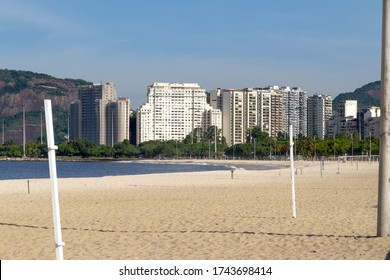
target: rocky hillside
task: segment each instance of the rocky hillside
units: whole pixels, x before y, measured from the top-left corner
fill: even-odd
[[[0,116],[12,116],[21,112],[24,104],[26,112],[37,112],[42,111],[43,103],[43,99],[52,99],[53,108],[62,111],[67,111],[70,103],[77,99],[77,88],[79,85],[88,84],[88,82],[82,80],[64,79],[60,79],[44,74],[39,74],[26,71],[4,70],[0,70]]]
[[[11,140],[16,143],[21,143],[20,133],[21,129],[23,105],[26,113],[26,119],[27,141],[34,141],[40,134],[40,114],[43,110],[43,99],[51,99],[52,101],[56,129],[57,139],[61,141],[66,131],[67,123],[67,117],[70,103],[77,99],[77,89],[78,85],[91,84],[83,80],[73,79],[60,79],[44,74],[40,74],[27,71],[3,70],[0,69],[0,116],[4,121],[6,133],[5,134],[5,142]]]

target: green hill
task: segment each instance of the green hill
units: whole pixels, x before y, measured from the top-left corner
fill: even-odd
[[[334,110],[336,110],[340,101],[349,100],[358,100],[358,109],[363,109],[367,108],[371,106],[380,106],[380,81],[375,81],[377,82],[372,82],[365,85],[359,88],[352,92],[342,93],[337,96],[333,101],[333,106]]]
[[[77,99],[77,86],[91,83],[78,79],[59,79],[46,74],[35,73],[28,71],[18,71],[14,70],[0,69],[0,116],[2,120],[0,124],[2,126],[4,120],[5,136],[5,142],[11,140],[16,143],[22,143],[22,118],[23,106],[26,113],[26,130],[27,134],[26,141],[35,141],[40,135],[41,112],[43,111],[43,99],[52,99],[54,120],[55,122],[55,131],[57,140],[63,140],[67,131],[67,124],[69,104]]]

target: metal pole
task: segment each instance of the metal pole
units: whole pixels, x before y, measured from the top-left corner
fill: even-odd
[[[276,149],[276,138],[274,139],[275,147],[274,153],[275,155],[275,161],[276,159],[277,152]]]
[[[194,144],[194,133],[195,125],[194,121],[195,115],[194,98],[194,90],[192,90],[192,130],[191,134],[192,138],[191,139],[191,144]]]
[[[47,135],[47,140],[49,163],[50,179],[51,187],[52,201],[52,205],[54,228],[55,241],[56,255],[56,260],[63,260],[63,248],[64,244],[62,240],[61,228],[60,215],[59,200],[58,193],[57,174],[56,167],[56,156],[55,152],[58,148],[54,142],[54,131],[53,126],[52,111],[51,100],[44,100],[45,110],[46,131]]]
[[[211,141],[212,140],[208,139],[209,148],[208,155],[208,159],[212,158],[211,157]]]
[[[294,165],[294,156],[293,149],[294,145],[293,138],[293,127],[294,126],[290,125],[290,156],[291,174],[292,193],[292,214],[293,218],[296,218],[296,208],[295,201],[296,203],[295,194],[295,184]]]
[[[42,146],[43,142],[43,127],[42,122],[43,124],[42,117],[42,111],[40,114],[40,143]]]
[[[5,134],[4,136],[5,132],[4,127],[5,124],[4,119],[3,117],[2,124],[2,145],[6,144],[5,143],[5,136],[4,138]]]
[[[390,236],[390,70],[389,72],[390,64],[390,6],[390,0],[383,0],[382,35],[382,54],[381,77],[381,106],[380,129],[380,154],[378,186],[378,210],[377,231],[377,235],[381,237]]]
[[[69,143],[70,139],[70,118],[68,114],[67,123],[67,143]]]
[[[26,157],[26,136],[25,121],[25,105],[23,105],[23,157]]]
[[[353,148],[353,134],[351,134],[351,167],[353,164],[353,155],[354,157]]]
[[[176,141],[176,159],[178,159],[178,151],[177,138]]]
[[[371,139],[371,132],[370,130],[369,135],[370,136],[369,141],[370,146],[369,149],[370,147],[369,152],[369,163],[371,166],[371,148],[372,144]]]
[[[253,139],[254,143],[254,161],[256,158],[256,139],[255,138]]]
[[[333,143],[334,141],[333,145],[334,143],[333,147],[334,159],[335,161],[335,153],[336,155],[335,148],[335,135],[333,135]]]
[[[114,113],[112,109],[111,114],[111,145],[113,148],[114,144]]]
[[[214,156],[216,160],[217,158],[217,127],[215,124],[214,129],[214,139],[215,137],[214,141],[215,139],[214,144]]]

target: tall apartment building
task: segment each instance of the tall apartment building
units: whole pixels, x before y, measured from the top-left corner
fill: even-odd
[[[259,128],[260,126],[262,131],[268,133],[271,137],[271,91],[267,90],[260,90],[258,89],[258,124]]]
[[[307,136],[316,136],[323,140],[327,132],[328,123],[332,115],[332,100],[331,96],[323,95],[316,95],[308,97],[307,103]]]
[[[228,145],[231,146],[236,144],[245,142],[246,131],[257,125],[256,121],[248,117],[244,121],[244,109],[246,112],[246,108],[244,108],[244,104],[246,104],[244,91],[236,90],[224,90],[221,92],[222,102],[222,133],[225,138]],[[252,115],[247,113],[246,115]],[[252,110],[255,111],[256,109]]]
[[[115,86],[112,82],[102,84],[80,86],[78,89],[79,100],[71,104],[70,112],[71,140],[79,139],[83,138],[93,142],[99,145],[105,145],[112,144],[115,138],[115,144],[129,138],[129,134],[130,100],[120,99],[121,100],[128,105],[128,110],[119,110],[123,107],[114,105],[119,102],[117,98]],[[120,127],[115,124],[118,123],[120,118],[124,122],[128,122],[120,129],[126,129],[126,131],[119,132]],[[114,133],[118,137],[113,137]]]
[[[221,110],[212,108],[213,107],[206,106],[206,111],[205,109],[202,122],[202,126],[204,130],[212,126],[216,126],[219,129],[223,128],[222,127],[222,115]]]
[[[278,133],[283,130],[283,118],[284,114],[282,105],[283,103],[283,96],[282,92],[278,90],[278,87],[269,87],[267,88],[247,88],[239,90],[233,89],[217,89],[210,92],[210,104],[215,108],[221,109],[223,117],[222,125],[223,127],[223,135],[226,139],[228,145],[232,145],[241,143],[245,143],[250,129],[256,126],[261,127],[262,131],[267,133],[272,137],[276,137]]]
[[[283,104],[283,92],[279,91],[277,87],[274,87],[269,89],[271,92],[271,134],[270,134],[273,138],[277,138],[278,133],[283,131],[283,123],[284,119]]]
[[[129,120],[130,116],[130,100],[122,97],[117,100],[109,103],[108,103],[107,107],[106,116],[106,145],[110,145],[112,146],[117,143],[122,142],[126,139],[129,140],[130,138],[130,124]]]
[[[208,129],[203,125],[212,124],[216,124],[218,128],[221,128],[221,123],[217,120],[222,118],[219,110],[213,111],[211,106],[207,104],[207,98],[205,90],[201,88],[198,84],[192,83],[154,83],[148,87],[147,99],[147,103],[139,107],[137,111],[137,145],[143,142],[153,140],[159,140],[163,141],[172,140],[182,140],[195,129]],[[203,119],[208,116],[208,120]],[[211,111],[206,115],[207,111]]]
[[[334,135],[342,133],[350,135],[354,133],[359,130],[359,120],[357,119],[358,113],[358,109],[357,100],[344,100],[339,103],[337,111],[330,119],[328,127],[328,135]]]
[[[289,131],[289,126],[292,125],[293,127],[293,136],[295,137],[299,135],[307,136],[307,93],[299,88],[297,87],[289,88],[291,87],[282,87],[281,90],[283,93],[283,110],[284,114],[283,129],[284,133]]]

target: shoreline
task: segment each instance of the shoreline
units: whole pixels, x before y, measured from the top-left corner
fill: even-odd
[[[100,178],[110,176],[120,176],[146,174],[180,173],[207,172],[215,170],[268,170],[285,167],[279,163],[262,161],[253,162],[249,161],[204,160],[139,160],[135,161],[131,160],[103,161],[67,161],[57,160],[58,178]],[[0,161],[4,172],[0,177],[0,180],[8,180],[49,178],[49,174],[47,173],[48,161],[37,161],[29,160],[25,161],[21,160],[17,161],[10,160],[8,161]]]
[[[239,165],[256,165],[260,164],[265,166],[276,167],[285,167],[287,164],[289,167],[289,160],[260,160],[234,159],[236,160],[228,159],[164,159],[150,159],[128,158],[69,158],[56,156],[56,161],[61,162],[129,162],[162,163],[192,164],[196,164],[203,163],[210,164],[227,165],[225,164],[233,165],[239,163]],[[0,161],[11,161],[42,162],[48,161],[48,158],[32,158],[28,157],[22,158],[18,157],[14,158],[6,157],[0,157]],[[311,161],[302,160],[300,161],[294,161],[297,162],[313,162]]]

